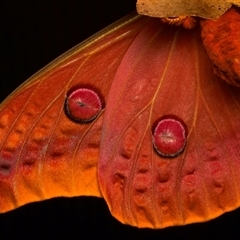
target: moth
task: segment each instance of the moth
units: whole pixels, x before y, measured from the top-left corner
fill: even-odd
[[[1,150],[0,175],[1,196],[0,201],[1,212],[5,212],[27,203],[59,196],[76,196],[87,195],[104,197],[113,216],[123,223],[139,227],[160,228],[207,220],[238,207],[239,182],[238,177],[239,133],[239,89],[231,86],[219,79],[220,74],[216,75],[212,64],[216,65],[207,54],[202,43],[199,27],[190,30],[161,23],[158,19],[132,14],[76,47],[31,78],[2,103],[0,117]],[[238,9],[229,11],[231,17],[233,12],[238,14]],[[202,29],[207,20],[201,20]]]

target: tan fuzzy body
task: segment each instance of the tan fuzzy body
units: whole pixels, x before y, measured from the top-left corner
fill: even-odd
[[[164,18],[168,17],[189,16],[196,16],[208,19],[216,19],[219,17],[229,9],[233,6],[231,5],[240,6],[240,0],[217,0],[219,1],[213,0],[168,0],[170,1],[164,0],[138,0],[137,5],[137,10],[139,14],[155,17]]]

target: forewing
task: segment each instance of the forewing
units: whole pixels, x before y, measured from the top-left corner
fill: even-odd
[[[16,90],[1,104],[0,112],[0,213],[13,209],[26,203],[50,198],[58,196],[79,196],[84,195],[101,196],[97,180],[96,169],[98,158],[102,121],[104,109],[99,113],[96,119],[89,123],[82,124],[72,120],[66,115],[65,101],[71,90],[83,87],[96,89],[104,105],[108,100],[108,93],[118,67],[125,53],[145,22],[144,18],[139,18],[134,14],[104,30],[72,49],[35,75]]]

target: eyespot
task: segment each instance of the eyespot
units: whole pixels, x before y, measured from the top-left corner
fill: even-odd
[[[103,106],[100,95],[94,90],[89,88],[83,88],[85,87],[82,88],[74,89],[74,91],[70,91],[66,98],[65,103],[65,111],[68,117],[72,120],[79,123],[89,123],[93,121],[100,113],[103,108]]]
[[[161,118],[157,123],[153,131],[153,145],[156,151],[160,156],[165,157],[175,157],[182,153],[185,148],[187,140],[186,133],[186,128],[183,122],[182,122],[176,118],[172,117]]]

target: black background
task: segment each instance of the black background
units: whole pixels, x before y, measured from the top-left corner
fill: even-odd
[[[135,0],[101,0],[29,1],[22,0],[14,1],[1,1],[0,6],[0,93],[1,101],[25,80],[55,58],[78,43],[135,9]],[[179,227],[175,227],[159,230],[139,229],[123,225],[111,216],[103,199],[87,197],[77,197],[75,198],[59,198],[37,203],[29,204],[11,212],[0,215],[0,239],[107,239],[240,239],[240,210],[236,210],[206,223],[202,223]]]

